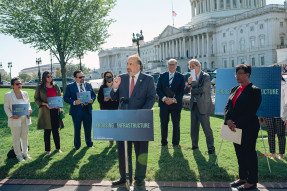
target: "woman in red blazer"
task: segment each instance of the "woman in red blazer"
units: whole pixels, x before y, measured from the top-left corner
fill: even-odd
[[[237,82],[241,84],[232,88],[227,104],[225,108],[225,122],[232,131],[236,131],[235,128],[242,129],[242,134],[241,145],[233,143],[234,145],[238,161],[239,169],[239,179],[231,183],[231,187],[238,187],[238,190],[248,190],[257,187],[258,177],[258,162],[256,150],[256,141],[258,134],[260,126],[258,118],[256,114],[259,107],[261,103],[261,90],[257,87],[252,84],[249,80],[251,73],[251,66],[248,64],[242,64],[237,66],[236,67],[236,72],[235,76],[237,80]]]

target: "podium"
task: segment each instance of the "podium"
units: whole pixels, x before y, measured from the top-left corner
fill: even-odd
[[[153,111],[154,110],[93,110],[92,113],[93,138],[95,140],[120,141],[124,141],[125,153],[126,189],[130,190],[130,182],[128,154],[128,141],[154,141]]]

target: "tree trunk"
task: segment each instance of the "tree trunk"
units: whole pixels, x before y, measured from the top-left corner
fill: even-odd
[[[64,95],[67,84],[66,79],[66,62],[64,58],[64,53],[59,53],[60,60],[61,70],[62,78],[63,94]]]

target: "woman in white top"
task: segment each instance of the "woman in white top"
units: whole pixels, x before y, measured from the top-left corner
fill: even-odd
[[[12,79],[11,80],[11,85],[13,89],[12,91],[5,94],[4,99],[4,109],[6,114],[8,118],[8,126],[10,127],[12,136],[12,141],[15,154],[17,158],[20,162],[25,161],[25,159],[31,159],[31,158],[28,154],[28,141],[27,137],[29,128],[29,125],[31,125],[31,121],[30,116],[32,112],[30,103],[28,93],[24,91],[21,91],[22,85],[21,80],[17,77]],[[12,109],[12,104],[28,104],[29,108],[29,115],[21,116],[13,116]],[[22,147],[22,152],[21,150]]]
[[[283,77],[281,75],[281,109],[280,117],[267,117],[266,116],[265,120],[267,127],[268,137],[268,141],[271,155],[271,159],[275,159],[276,156],[275,151],[275,134],[277,134],[279,147],[279,154],[278,159],[281,160],[283,159],[283,155],[285,154],[286,140],[285,131],[285,127],[283,118],[279,118],[282,117],[283,117],[284,105],[286,105],[287,103],[287,84]]]

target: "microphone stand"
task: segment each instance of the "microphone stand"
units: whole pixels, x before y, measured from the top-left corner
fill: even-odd
[[[130,190],[130,178],[129,169],[128,152],[128,145],[127,141],[124,141],[125,157],[125,163],[126,179],[126,183],[125,185],[127,190]],[[120,97],[120,102],[119,109],[123,110],[127,110],[128,108],[128,104],[129,100],[123,97],[121,99]]]

